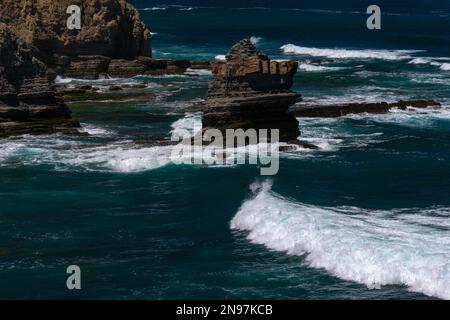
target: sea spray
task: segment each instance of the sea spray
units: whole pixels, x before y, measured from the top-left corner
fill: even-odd
[[[289,200],[271,191],[272,182],[267,180],[252,184],[251,189],[254,193],[252,198],[244,202],[230,224],[232,229],[248,231],[247,238],[252,242],[264,245],[273,250],[281,251],[291,255],[304,256],[305,261],[310,267],[323,269],[340,278],[365,284],[370,288],[379,288],[383,285],[406,285],[410,290],[450,300],[450,236],[447,230],[442,228],[450,212],[450,208],[431,208],[427,209],[409,208],[390,210],[372,210],[355,207],[323,207],[305,204]],[[424,219],[430,215],[435,216],[434,220]],[[443,217],[437,218],[436,211]]]

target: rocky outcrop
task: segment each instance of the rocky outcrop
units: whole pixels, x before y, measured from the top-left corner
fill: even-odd
[[[0,22],[0,137],[22,134],[42,134],[60,132],[74,134],[78,132],[79,123],[71,118],[71,111],[56,94],[55,89],[48,80],[44,64],[32,56],[30,48],[8,27]]]
[[[293,83],[293,77],[297,70],[298,66],[297,62],[291,61],[272,61],[264,54],[259,51],[248,39],[244,39],[232,47],[226,57],[226,61],[212,63],[212,72],[213,78],[210,82],[206,99],[203,106],[203,115],[202,119],[203,129],[216,128],[223,132],[227,129],[279,129],[280,135],[280,141],[288,142],[297,139],[300,134],[298,122],[295,117],[287,112],[290,107],[301,99],[300,95],[290,90]]]
[[[72,59],[70,63],[66,69],[60,71],[60,74],[63,74],[65,77],[81,79],[98,79],[102,74],[106,74],[111,60],[109,57],[101,56],[81,56],[76,58]]]
[[[57,89],[63,97],[64,101],[81,103],[85,102],[89,103],[95,101],[98,103],[104,102],[109,104],[114,103],[147,103],[156,99],[155,93],[144,84],[140,84],[117,84],[109,86],[107,89],[101,89],[98,87],[90,85],[80,85],[69,88],[65,86],[58,86]]]
[[[137,57],[151,57],[151,34],[139,17],[138,11],[124,0],[0,0],[0,20],[10,26],[32,49],[34,55],[47,65],[55,77],[57,74],[72,77],[87,79],[96,79],[103,73],[108,73],[109,64],[113,61],[112,72],[118,71],[114,66],[121,64],[123,73],[129,75],[137,75],[132,71],[140,72],[140,60],[134,61]],[[81,29],[68,30],[67,25],[67,8],[71,5],[78,5],[81,9]]]
[[[144,57],[140,56],[133,60],[121,60],[113,59],[109,64],[107,70],[104,71],[112,77],[130,77],[138,75],[152,75],[175,74],[184,74],[191,64],[188,60],[157,59],[152,59],[148,57]]]
[[[66,77],[85,79],[96,79],[109,75],[113,77],[130,77],[138,75],[184,74],[188,68],[196,69],[209,67],[209,62],[190,62],[186,60],[152,59],[152,52],[150,44],[151,33],[140,19],[138,11],[124,0],[0,0],[0,20],[10,26],[31,48],[35,57],[44,62],[53,78],[59,75]],[[78,5],[81,9],[81,30],[68,30],[67,25],[67,8],[71,5]]]
[[[121,59],[130,59],[140,56],[151,56],[151,50],[150,43],[151,33],[140,20],[138,11],[124,0],[1,0],[0,5],[0,20],[11,26],[16,33],[29,44],[37,48],[44,56],[51,57],[55,55],[72,57],[98,55]],[[80,30],[68,30],[67,25],[67,8],[71,5],[78,5],[81,9],[82,26]]]
[[[414,100],[410,101],[401,101],[393,103],[382,102],[378,103],[353,103],[337,105],[331,105],[312,107],[304,107],[298,108],[292,111],[293,114],[298,117],[337,117],[344,116],[348,114],[356,114],[363,113],[380,114],[385,113],[394,108],[404,110],[409,107],[418,108],[426,108],[430,106],[440,106],[440,104],[433,100]]]
[[[111,59],[105,56],[81,56],[71,59],[67,65],[62,65],[54,70],[54,76],[59,75],[69,78],[86,79],[90,80],[108,77],[121,78],[126,78],[141,75],[185,74],[189,68],[196,69],[210,69],[209,62],[191,62],[187,60],[157,59],[153,59],[149,57],[140,56],[133,60],[121,59]]]

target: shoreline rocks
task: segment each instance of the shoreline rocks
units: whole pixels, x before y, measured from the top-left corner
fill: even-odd
[[[69,61],[67,65],[61,66],[54,73],[53,79],[58,75],[69,78],[93,80],[110,77],[115,78],[128,78],[140,75],[160,76],[161,75],[184,75],[190,69],[210,69],[210,61],[195,61],[167,59],[153,59],[149,57],[140,56],[133,60],[119,59],[111,59],[105,56],[80,56]]]
[[[393,103],[382,102],[368,103],[352,103],[335,105],[331,105],[312,107],[304,107],[296,108],[291,111],[296,117],[327,117],[331,118],[344,116],[350,114],[370,113],[371,114],[380,114],[389,112],[391,109],[396,108],[403,110],[407,109],[408,107],[419,108],[426,108],[432,106],[440,106],[440,104],[433,100],[418,100],[404,101],[400,100],[400,101]]]
[[[80,125],[77,120],[72,119],[70,110],[58,95],[54,87],[48,79],[45,65],[34,57],[26,43],[21,39],[5,24],[0,23],[0,137],[25,134],[46,134],[60,132],[68,134],[80,134],[77,129]]]
[[[94,101],[98,103],[107,102],[108,104],[115,103],[133,102],[134,103],[146,103],[155,101],[156,97],[156,94],[148,89],[145,85],[138,84],[134,85],[112,85],[108,87],[106,91],[100,90],[100,88],[87,85],[77,86],[73,88],[59,87],[58,89],[66,103],[89,103]]]
[[[293,83],[293,77],[297,70],[299,64],[294,61],[272,61],[255,47],[249,39],[243,39],[232,47],[226,57],[226,62],[212,62],[212,79],[209,84],[207,95],[202,107],[203,115],[202,120],[203,130],[210,129],[218,129],[224,133],[228,129],[279,129],[280,141],[285,142],[295,141],[300,136],[299,124],[293,115],[288,112],[289,107],[301,100],[301,95],[290,90]]]

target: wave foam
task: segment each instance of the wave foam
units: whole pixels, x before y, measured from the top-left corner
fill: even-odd
[[[201,114],[199,113],[188,113],[182,118],[172,123],[171,128],[172,126],[171,134],[175,134],[179,136],[184,137],[184,132],[189,132],[190,136],[194,136],[197,132],[201,131],[202,127]]]
[[[410,64],[427,64],[431,62],[431,60],[427,58],[418,57],[420,58],[415,58],[411,60],[411,61],[407,63]]]
[[[92,80],[86,79],[70,78],[66,78],[59,76],[58,75],[55,79],[55,84],[67,84],[76,83],[85,83],[90,84],[88,83],[103,84],[101,83],[109,84],[114,82],[118,82],[129,81],[134,78],[114,78],[98,79]]]
[[[97,136],[111,136],[115,134],[115,132],[109,130],[104,128],[99,127],[89,124],[84,124],[83,122],[82,126],[82,130],[90,135]]]
[[[441,63],[440,69],[446,71],[450,71],[450,63],[443,63],[442,65]]]
[[[147,7],[149,8],[144,8],[141,10],[146,11],[162,11],[167,10],[167,7]]]
[[[445,61],[447,58],[441,57],[443,58],[431,58],[421,57],[419,58],[415,58],[408,62],[408,64],[427,64],[438,67],[442,70],[445,71],[449,71],[450,69],[450,63],[446,62],[438,62],[434,60],[441,60]]]
[[[211,76],[212,74],[211,70],[203,69],[194,69],[188,68],[185,73],[185,74],[190,75],[207,76]]]
[[[252,36],[250,38],[251,43],[254,45],[258,44],[263,38],[262,37]]]
[[[262,244],[271,249],[284,252],[292,255],[305,256],[305,261],[310,267],[324,269],[341,279],[358,282],[366,285],[370,288],[379,288],[383,285],[406,285],[409,290],[450,300],[450,235],[448,229],[444,229],[439,224],[449,216],[439,218],[436,214],[436,210],[450,212],[450,208],[427,209],[401,209],[392,211],[370,210],[353,207],[319,207],[290,201],[272,192],[270,181],[250,186],[255,194],[254,198],[244,202],[230,224],[232,229],[250,232],[247,237],[253,243]],[[396,214],[422,218],[411,221],[395,218]],[[425,218],[434,213],[434,220]]]
[[[410,54],[419,52],[421,51],[415,50],[362,50],[340,49],[319,48],[311,47],[305,47],[299,46],[292,44],[285,44],[281,48],[285,54],[305,55],[309,56],[324,57],[335,59],[372,59],[395,60],[399,60],[410,59],[412,58]]]
[[[225,61],[226,59],[226,55],[219,54],[221,55],[217,55],[215,56],[215,60],[220,61]]]
[[[340,67],[330,67],[317,65],[305,63],[300,63],[298,69],[300,70],[308,72],[316,72],[333,71],[337,71],[345,69],[346,68]]]

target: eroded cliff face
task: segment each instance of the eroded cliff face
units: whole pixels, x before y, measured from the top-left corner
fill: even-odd
[[[28,45],[21,39],[5,24],[0,23],[0,137],[23,134],[43,134],[59,132],[74,134],[78,134],[79,123],[71,118],[71,112],[57,95],[55,89],[48,79],[45,65],[34,57]]]
[[[279,129],[280,141],[289,142],[297,139],[300,134],[298,122],[294,116],[288,113],[288,108],[301,99],[300,95],[290,90],[293,83],[293,77],[297,70],[299,63],[292,61],[272,61],[263,53],[258,50],[248,39],[244,39],[232,47],[226,57],[226,62],[213,63],[212,68],[213,77],[210,82],[207,96],[203,108],[203,116],[202,121],[204,130],[211,128],[218,129],[225,133],[226,129]]]
[[[0,0],[0,20],[8,25],[28,44],[35,47],[39,50],[43,60],[57,59],[53,55],[72,57],[98,55],[111,58],[130,59],[140,56],[151,56],[150,38],[151,34],[139,17],[138,11],[124,0]],[[78,5],[81,9],[82,30],[67,30],[67,20],[69,16],[66,12],[69,5]]]

